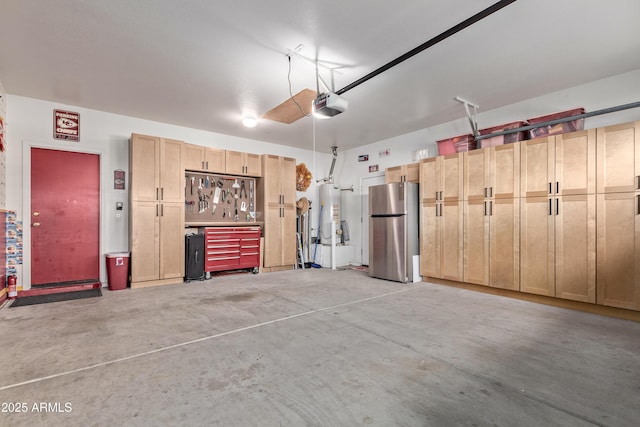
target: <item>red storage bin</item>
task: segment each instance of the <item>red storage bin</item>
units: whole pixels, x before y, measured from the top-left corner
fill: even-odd
[[[474,137],[470,134],[466,134],[443,140],[436,141],[438,148],[438,155],[453,154],[459,152],[467,151],[472,150],[476,148],[476,143]]]
[[[524,130],[519,132],[496,136],[480,140],[480,148],[513,143],[527,139],[527,134]],[[484,129],[479,131],[480,135],[485,135],[510,129],[514,129],[526,126],[527,123],[522,121],[518,121]]]
[[[546,136],[579,131],[584,129],[584,118],[561,123],[551,126],[543,126],[529,130],[530,139]],[[585,108],[577,108],[574,109],[547,115],[530,119],[528,121],[530,125],[559,119],[573,116],[585,113]]]
[[[115,253],[106,253],[107,266],[108,286],[109,290],[121,290],[127,288],[129,265],[129,252],[117,252]]]

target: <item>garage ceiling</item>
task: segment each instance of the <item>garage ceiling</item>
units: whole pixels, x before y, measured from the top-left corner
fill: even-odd
[[[0,79],[8,93],[307,149],[312,149],[313,120],[309,117],[287,124],[261,119],[254,129],[241,126],[243,115],[260,116],[289,98],[288,74],[294,94],[306,88],[316,89],[315,67],[303,58],[319,59],[322,79],[340,89],[496,2],[495,0],[405,0],[401,2],[364,0],[228,1],[186,0],[3,0],[0,15]],[[316,121],[317,149],[328,152],[332,144],[344,150],[464,117],[464,108],[453,98],[458,95],[480,105],[484,111],[609,76],[640,69],[640,3],[636,0],[519,0],[487,18],[344,94],[350,103],[348,111],[326,121]]]

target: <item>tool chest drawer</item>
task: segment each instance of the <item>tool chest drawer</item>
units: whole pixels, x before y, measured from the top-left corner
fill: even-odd
[[[260,261],[260,227],[206,227],[202,229],[205,236],[205,250],[206,254],[205,263],[205,271],[210,272],[240,269],[253,269],[257,272]]]

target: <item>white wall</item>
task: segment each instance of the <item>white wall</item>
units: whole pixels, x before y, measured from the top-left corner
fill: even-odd
[[[362,179],[377,173],[368,173],[368,166],[378,164],[381,172],[377,174],[383,173],[385,168],[413,162],[412,151],[426,148],[435,155],[437,151],[435,141],[471,132],[462,104],[460,110],[460,119],[447,123],[374,143],[341,153],[340,160],[336,165],[335,182],[342,187],[354,186],[354,193],[347,193],[348,200],[344,210],[347,214],[354,254],[354,263],[359,262],[361,236],[359,227],[361,216],[360,202],[363,196],[360,188]],[[584,107],[588,112],[640,101],[640,70],[596,81],[514,104],[478,114],[478,125],[480,129],[579,107]],[[640,109],[636,108],[615,113],[585,119],[585,129],[632,121],[640,119]],[[379,151],[390,148],[390,157],[378,158]],[[357,162],[358,155],[368,154],[370,160],[366,162]]]
[[[128,143],[131,133],[139,133],[181,140],[194,144],[262,154],[266,153],[297,158],[297,163],[305,162],[315,178],[327,175],[331,158],[329,154],[299,149],[248,139],[235,137],[135,118],[13,95],[8,95],[7,126],[8,130],[7,169],[7,189],[6,208],[17,212],[18,220],[23,220],[25,225],[25,271],[18,270],[18,284],[29,290],[28,260],[30,256],[29,227],[30,213],[25,211],[30,199],[29,174],[29,146],[58,149],[67,149],[101,153],[102,211],[101,248],[103,252],[128,251],[128,182],[127,191],[113,190],[113,172],[116,168],[125,170],[128,178],[129,147]],[[80,113],[80,141],[76,143],[53,140],[53,110],[57,108]],[[315,181],[306,193],[298,193],[298,198],[304,196],[314,202],[319,195]],[[115,214],[115,205],[117,201],[124,202],[125,209],[119,220]],[[101,263],[101,281],[106,283],[103,263]],[[317,170],[313,171],[314,157]]]

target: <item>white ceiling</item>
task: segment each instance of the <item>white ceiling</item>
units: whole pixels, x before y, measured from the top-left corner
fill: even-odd
[[[8,93],[308,149],[312,148],[313,120],[307,117],[289,125],[263,120],[252,130],[240,125],[243,115],[260,116],[289,97],[287,52],[302,44],[301,55],[339,68],[332,72],[336,91],[496,2],[498,0],[347,0],[244,0],[222,1],[198,0],[2,0],[0,11],[0,79]],[[458,95],[478,104],[484,111],[612,75],[640,69],[640,2],[636,0],[518,0],[500,11],[344,94],[350,104],[347,111],[329,120],[316,121],[317,150],[328,151],[332,144],[343,150],[464,117],[464,108],[453,98]],[[316,86],[314,66],[292,54],[290,75],[293,93]],[[331,72],[321,68],[324,81],[331,82]]]

